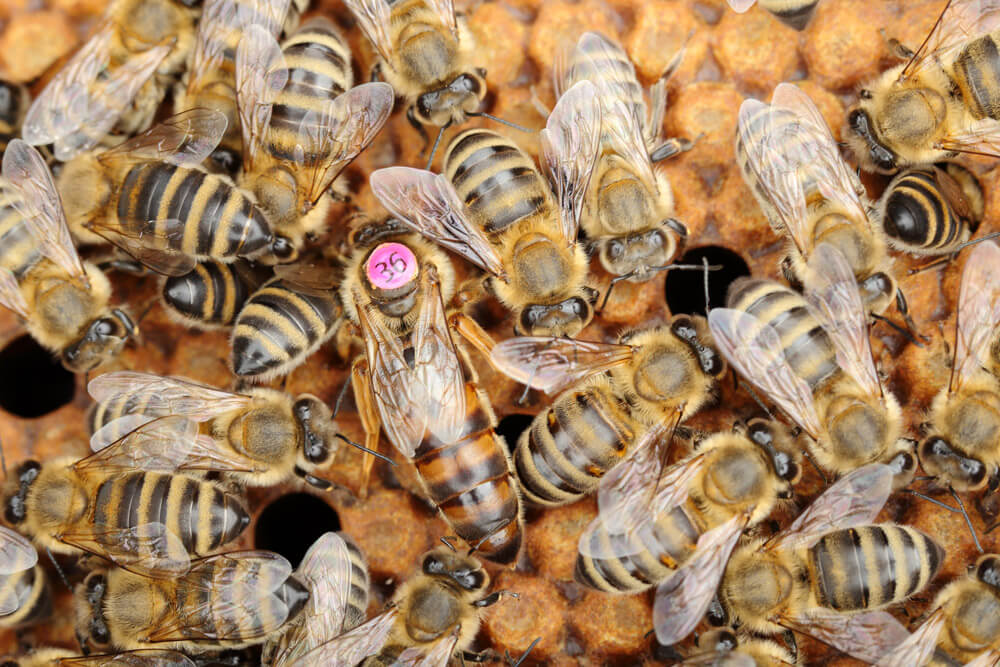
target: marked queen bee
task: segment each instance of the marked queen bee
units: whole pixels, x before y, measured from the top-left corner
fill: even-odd
[[[29,332],[40,344],[58,355],[66,369],[75,372],[86,372],[113,358],[139,330],[124,310],[109,307],[112,288],[106,276],[93,264],[81,260],[71,239],[62,204],[48,168],[38,151],[16,138],[3,154],[3,180],[0,184],[0,304],[17,314],[24,322]]]
[[[536,169],[532,160],[510,140],[486,130],[469,130],[454,138],[446,153],[444,175],[402,166],[376,170],[369,179],[374,194],[400,221],[437,244],[459,254],[489,274],[488,287],[515,316],[515,332],[533,335],[574,336],[591,321],[597,293],[585,285],[588,257],[576,239],[582,207],[599,147],[601,114],[594,84],[581,80],[561,97],[540,134],[544,166],[554,189],[554,194]]]
[[[21,628],[47,619],[52,611],[52,601],[51,592],[44,571],[38,563],[38,555],[35,549],[27,539],[14,531],[0,526],[0,628]]]
[[[911,478],[917,462],[910,441],[902,437],[902,418],[898,400],[882,387],[871,352],[866,315],[851,268],[836,248],[824,243],[815,248],[810,258],[804,297],[777,283],[760,279],[740,279],[731,285],[727,301],[729,308],[714,308],[707,317],[715,344],[733,368],[775,404],[810,437],[809,450],[821,467],[836,473],[844,473],[876,461],[891,464],[898,474],[897,485],[904,486]]]
[[[844,137],[863,169],[887,173],[910,166],[932,164],[960,153],[1000,155],[1000,113],[996,104],[997,90],[994,80],[1000,66],[991,54],[997,49],[997,31],[1000,27],[1000,6],[993,0],[949,0],[928,36],[915,53],[895,41],[898,53],[906,62],[886,71],[860,91],[858,104],[849,111]]]
[[[733,551],[748,518],[739,515],[699,537],[697,553],[659,587],[652,617],[658,641],[670,646],[692,633],[717,595],[723,623],[731,622],[754,635],[774,635],[790,629],[810,636],[865,662],[875,663],[909,634],[884,608],[902,601],[922,590],[939,570],[945,551],[921,531],[894,524],[871,524],[891,493],[893,473],[886,465],[870,464],[845,475],[808,506],[790,526],[769,538],[751,540]]]

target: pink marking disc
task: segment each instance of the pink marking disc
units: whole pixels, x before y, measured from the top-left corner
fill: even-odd
[[[407,284],[413,280],[417,274],[418,268],[416,257],[408,247],[402,244],[393,242],[381,244],[372,252],[367,261],[366,266],[367,278],[372,285],[380,289],[395,289]]]

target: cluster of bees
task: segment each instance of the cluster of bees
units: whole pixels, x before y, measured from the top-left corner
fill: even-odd
[[[38,550],[81,558],[90,572],[74,588],[78,650],[34,648],[11,665],[195,666],[221,660],[278,665],[443,665],[472,658],[481,610],[501,600],[479,558],[514,567],[523,551],[525,506],[558,507],[596,493],[600,512],[580,537],[576,566],[578,584],[612,595],[655,589],[652,629],[666,656],[687,665],[797,665],[793,630],[875,665],[1000,665],[1000,555],[984,554],[964,577],[943,587],[926,618],[908,629],[885,609],[918,595],[939,572],[946,552],[933,538],[907,525],[874,522],[890,495],[908,489],[919,466],[965,510],[961,495],[995,491],[1000,475],[1000,246],[974,234],[985,204],[977,179],[955,156],[1000,152],[1000,107],[993,78],[999,70],[1000,1],[951,0],[917,50],[893,42],[901,63],[862,91],[845,121],[848,149],[863,169],[893,175],[884,196],[872,202],[812,101],[792,83],[777,86],[770,103],[746,100],[735,140],[740,169],[775,232],[787,240],[783,282],[743,277],[729,287],[727,307],[672,317],[666,325],[629,331],[613,343],[576,339],[607,300],[587,280],[592,254],[616,283],[646,281],[669,270],[713,268],[678,264],[689,237],[659,162],[688,150],[696,140],[662,137],[667,73],[646,95],[623,48],[597,32],[582,35],[554,73],[556,100],[539,135],[540,167],[518,143],[516,130],[463,129],[445,145],[441,173],[403,166],[378,169],[367,180],[390,216],[354,225],[345,252],[321,245],[335,201],[351,195],[338,176],[378,135],[399,97],[420,136],[478,117],[488,90],[471,34],[449,0],[344,0],[377,56],[371,82],[356,85],[348,45],[333,23],[285,0],[114,0],[107,20],[32,102],[18,86],[6,86],[0,204],[0,301],[72,372],[89,373],[91,456],[19,463],[3,488],[4,527],[0,532],[0,626],[18,628],[45,621],[52,602]],[[244,490],[298,479],[323,491],[333,485],[322,475],[343,443],[365,450],[360,495],[379,456],[381,432],[416,473],[417,492],[435,506],[456,537],[428,553],[385,610],[368,619],[369,580],[364,555],[346,534],[322,535],[296,569],[278,553],[226,549],[250,523]],[[885,321],[915,346],[924,338],[908,313],[889,251],[950,259],[970,245],[960,288],[951,377],[932,404],[926,434],[909,439],[899,403],[883,383],[868,340],[871,321]],[[127,308],[113,306],[109,271],[158,274],[162,307],[189,327],[231,329],[231,391],[130,369],[99,373],[140,331]],[[350,382],[366,442],[357,444],[337,428],[333,409],[315,396],[260,385],[284,378],[336,334],[364,348],[351,365]],[[555,397],[509,448],[470,359],[474,353],[500,373]],[[684,422],[714,400],[727,372],[740,380],[768,414],[724,433],[691,433]],[[767,522],[776,508],[790,504],[806,464],[831,477],[830,484],[783,529]],[[469,313],[469,305],[489,296],[510,311],[514,336],[496,342]],[[765,8],[797,29],[806,24],[816,2],[760,0]],[[105,253],[100,261],[82,261],[77,244]],[[703,621],[716,628],[681,647]],[[466,263],[474,278],[459,281],[455,261]]]

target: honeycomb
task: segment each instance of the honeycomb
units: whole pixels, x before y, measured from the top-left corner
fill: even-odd
[[[766,98],[777,83],[794,79],[817,104],[837,136],[856,87],[891,62],[886,36],[917,46],[932,25],[946,0],[823,0],[806,30],[796,33],[756,6],[743,16],[730,12],[724,0],[517,0],[457,3],[478,41],[476,56],[487,72],[489,113],[536,130],[545,122],[532,101],[554,104],[550,74],[555,54],[588,30],[599,30],[623,43],[645,85],[653,82],[682,45],[687,51],[671,81],[665,132],[697,140],[693,149],[663,164],[674,188],[678,216],[690,230],[689,259],[704,256],[725,267],[711,277],[712,306],[721,305],[727,281],[746,271],[778,279],[782,242],[772,233],[734,164],[733,141],[739,106],[745,96]],[[488,564],[495,587],[519,593],[488,609],[474,649],[520,655],[537,636],[541,638],[525,664],[570,665],[663,665],[652,651],[651,593],[608,597],[572,583],[577,537],[597,511],[593,498],[559,509],[527,512],[526,544],[520,564],[512,570]],[[316,536],[339,526],[356,540],[367,556],[375,590],[369,612],[375,613],[448,529],[427,504],[407,491],[407,467],[378,464],[369,496],[356,498],[362,453],[344,447],[326,475],[342,487],[333,493],[318,492],[297,481],[249,493],[254,519],[238,546],[268,547],[297,559]],[[29,341],[13,315],[0,308],[0,437],[8,466],[29,456],[40,459],[88,452],[83,416],[89,404],[83,376],[69,377]],[[910,433],[917,433],[930,401],[946,380],[962,257],[940,270],[905,275],[918,262],[901,254],[895,261],[914,319],[931,340],[923,348],[908,344],[883,323],[873,327],[872,344],[885,381],[903,405]],[[176,325],[157,302],[156,281],[113,273],[117,299],[142,314],[142,342],[125,350],[116,367],[185,376],[216,386],[232,388],[226,333],[192,331]],[[0,5],[0,74],[12,80],[31,82],[36,93],[83,37],[103,8],[103,0],[4,0]],[[678,272],[641,285],[619,284],[606,309],[578,338],[613,341],[621,330],[663,324],[673,311],[703,311],[700,278]],[[911,524],[943,543],[948,554],[940,575],[920,596],[893,610],[902,622],[913,628],[941,586],[964,572],[978,555],[961,517],[910,495],[896,494],[878,519]],[[397,164],[423,166],[422,141],[397,111],[376,141],[347,171],[354,198],[331,213],[329,244],[342,243],[353,210],[381,213],[365,182],[373,169]],[[495,373],[475,354],[471,355],[501,421],[500,431],[511,441],[549,398],[532,391],[521,404],[522,387]],[[358,346],[345,355],[331,343],[287,377],[286,390],[313,393],[331,403],[337,399]],[[74,646],[70,595],[49,566],[57,596],[53,621],[20,633],[0,632],[0,653],[28,646]],[[714,432],[762,412],[745,393],[726,380],[718,403],[694,417],[688,426]],[[371,50],[340,0],[319,0],[310,11],[331,17],[343,30],[354,50],[357,80],[365,78],[373,60]],[[988,199],[980,234],[998,230],[997,172],[988,161],[971,161]],[[812,665],[860,665],[808,637],[797,635],[801,662]],[[511,336],[511,324],[498,304],[487,300],[473,313],[496,338]],[[978,499],[966,498],[973,524],[987,552],[998,549]],[[363,435],[349,391],[336,421],[349,436],[359,441]],[[795,495],[803,506],[824,488],[821,478],[809,468]],[[535,135],[500,128],[533,154],[539,149]],[[604,293],[609,280],[594,261],[591,282]],[[70,559],[59,559],[72,583],[84,572]],[[865,178],[873,196],[886,184],[878,178]]]

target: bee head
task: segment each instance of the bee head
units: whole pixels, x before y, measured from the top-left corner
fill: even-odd
[[[868,111],[858,106],[849,113],[847,123],[849,140],[859,161],[870,166],[876,171],[883,173],[891,173],[897,170],[897,157],[878,137]]]
[[[82,583],[78,585],[75,594],[75,600],[77,623],[76,633],[78,641],[85,650],[96,649],[102,652],[111,642],[110,631],[103,612],[103,603],[107,590],[107,578],[104,571],[94,571],[88,575]]]
[[[426,91],[417,98],[413,108],[414,115],[421,123],[437,126],[444,126],[452,122],[461,122],[466,115],[474,114],[478,109],[486,93],[485,70],[477,69],[470,72],[463,72],[445,86],[434,90]]]
[[[293,415],[302,432],[302,448],[299,454],[301,468],[308,470],[321,466],[329,462],[335,449],[333,441],[336,437],[336,428],[333,422],[331,410],[318,398],[309,394],[303,394],[298,397],[292,408]]]
[[[918,453],[921,465],[927,473],[945,482],[958,492],[973,491],[982,488],[987,483],[988,469],[984,463],[974,458],[966,456],[953,447],[951,443],[940,435],[932,435],[919,444]]]
[[[484,590],[488,587],[490,579],[480,562],[473,557],[459,552],[454,552],[442,546],[426,554],[421,565],[422,572],[427,575],[445,577],[451,580],[461,588],[468,591],[475,591]]]
[[[25,520],[27,512],[26,503],[26,496],[32,484],[38,476],[41,469],[41,464],[33,460],[28,460],[21,464],[15,471],[16,489],[6,501],[5,518],[9,524],[16,525]]]
[[[127,314],[123,310],[113,309],[109,315],[94,320],[84,332],[81,338],[64,349],[61,356],[61,360],[65,368],[74,373],[86,372],[95,368],[117,355],[124,346],[128,339],[137,336],[138,328]]]
[[[1000,556],[993,554],[986,554],[978,559],[974,570],[976,579],[1000,591]]]

